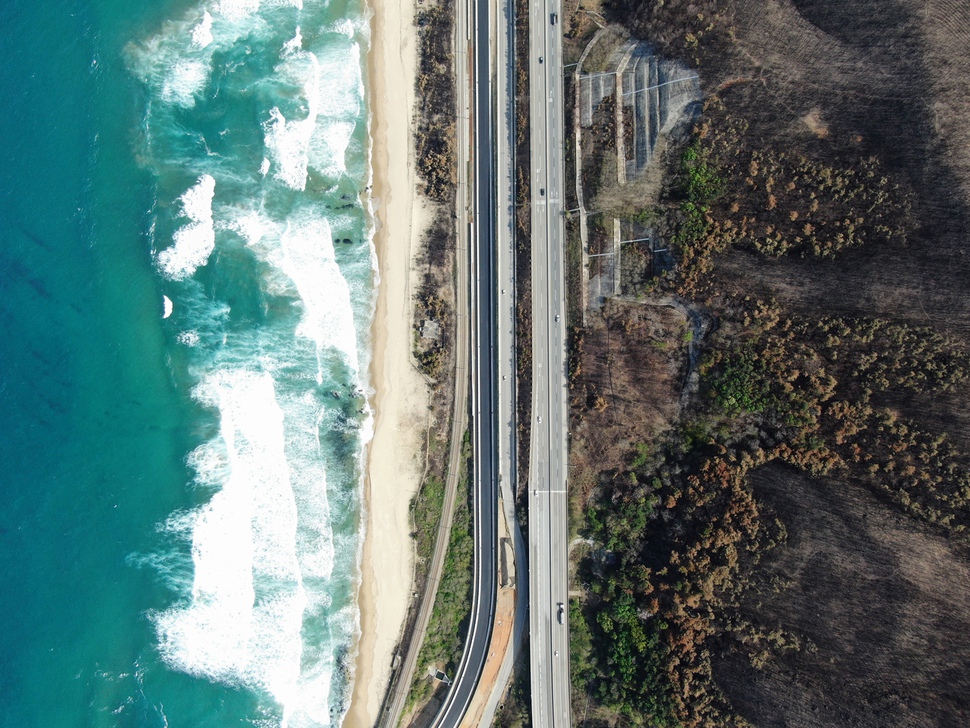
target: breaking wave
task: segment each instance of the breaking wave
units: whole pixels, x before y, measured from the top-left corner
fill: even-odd
[[[198,268],[206,263],[215,246],[215,236],[212,213],[212,201],[215,191],[215,179],[207,174],[199,178],[198,182],[179,198],[181,205],[181,215],[188,219],[188,223],[179,228],[174,235],[174,244],[160,253],[156,259],[164,275],[173,280],[182,280],[194,274]]]
[[[174,592],[173,605],[152,614],[160,655],[170,667],[202,679],[248,689],[260,697],[259,723],[295,727],[340,724],[353,672],[348,660],[357,626],[355,590],[362,455],[372,429],[365,378],[375,274],[368,213],[361,198],[366,179],[366,135],[361,45],[367,42],[365,17],[335,18],[325,1],[219,0],[198,5],[125,48],[127,66],[147,91],[138,154],[155,179],[156,199],[149,234],[166,301],[165,324],[187,370],[175,378],[192,381],[191,393],[200,410],[200,444],[186,456],[197,506],[174,513],[162,526],[174,552],[138,557],[137,564],[151,566]]]

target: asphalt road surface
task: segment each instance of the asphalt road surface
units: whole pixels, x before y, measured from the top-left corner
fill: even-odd
[[[474,55],[473,60],[474,140],[474,223],[470,238],[471,328],[471,437],[473,449],[473,523],[475,546],[472,605],[468,633],[462,659],[434,724],[443,728],[455,728],[460,724],[478,684],[491,639],[497,591],[498,566],[497,555],[498,450],[497,435],[498,401],[497,302],[495,234],[494,129],[489,45],[490,11],[488,0],[475,0],[473,18]]]
[[[567,556],[568,552],[567,446],[568,418],[565,337],[564,225],[563,212],[563,108],[562,53],[559,0],[536,0],[531,4],[529,61],[532,175],[533,414],[530,463],[529,538],[532,724],[540,728],[561,728],[570,725]]]

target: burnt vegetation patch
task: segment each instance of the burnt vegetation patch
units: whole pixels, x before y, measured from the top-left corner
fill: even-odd
[[[415,22],[418,27],[419,57],[419,70],[416,84],[419,114],[416,141],[416,158],[418,169],[425,183],[424,193],[435,201],[449,203],[453,201],[456,178],[456,134],[455,130],[456,116],[455,83],[452,60],[453,0],[437,0],[433,4],[416,14]]]
[[[435,215],[424,236],[423,255],[418,259],[423,269],[421,286],[417,294],[415,306],[416,330],[415,357],[421,370],[434,386],[441,387],[447,379],[448,366],[452,360],[455,327],[453,282],[455,246],[455,230],[448,208],[441,206],[435,210]]]
[[[967,552],[933,531],[902,515],[858,483],[808,477],[792,469],[772,466],[752,472],[751,485],[762,508],[779,519],[787,536],[784,546],[765,553],[740,596],[735,620],[755,626],[760,638],[720,652],[713,671],[737,711],[759,726],[812,725],[850,725],[875,728],[888,725],[929,726],[961,726],[970,722],[970,712],[965,698],[967,666],[970,662],[970,562]]]
[[[743,659],[754,670],[768,669],[789,653],[815,649],[806,631],[753,618],[740,607],[766,554],[787,552],[788,527],[758,496],[751,479],[766,467],[798,470],[797,486],[824,477],[832,488],[866,488],[870,499],[901,522],[908,517],[917,531],[934,533],[934,539],[964,549],[970,522],[970,474],[967,453],[937,429],[876,403],[876,392],[910,390],[946,391],[967,379],[968,358],[943,336],[878,319],[804,321],[788,316],[775,304],[749,299],[735,302],[736,314],[725,315],[700,365],[702,388],[673,431],[629,448],[588,492],[585,534],[594,544],[580,565],[581,579],[590,585],[585,607],[593,640],[591,693],[616,714],[648,716],[655,724],[749,725],[714,675],[717,659]],[[855,684],[861,700],[873,700],[881,685],[860,679]],[[824,539],[831,523],[809,511],[804,516]],[[913,648],[928,665],[936,659],[923,643]],[[790,686],[792,700],[807,700],[795,683]],[[891,611],[898,608],[887,591],[881,604]],[[853,556],[862,565],[873,555],[863,552]],[[860,631],[857,649],[864,651],[867,637]],[[880,644],[887,635],[873,632],[869,637]],[[903,645],[907,636],[898,633],[891,638]],[[607,401],[601,414],[608,418],[611,407]]]
[[[456,232],[454,222],[455,187],[456,183],[455,93],[452,59],[453,0],[437,0],[417,13],[414,21],[418,29],[418,73],[416,81],[417,105],[415,135],[415,157],[425,196],[430,202],[432,218],[423,235],[420,257],[420,283],[415,302],[414,356],[421,371],[436,388],[441,388],[448,379],[446,375],[452,362],[455,324],[454,313],[454,275]],[[447,422],[448,397],[437,399],[436,421]]]
[[[660,199],[643,212],[676,254],[673,270],[624,291],[644,303],[613,302],[572,333],[576,346],[570,363],[574,427],[573,484],[585,515],[577,574],[582,649],[574,650],[576,707],[598,725],[768,726],[961,726],[970,716],[970,600],[967,593],[970,533],[970,278],[965,260],[970,194],[970,101],[956,90],[970,77],[961,49],[970,39],[965,9],[944,1],[727,0],[650,2],[611,0],[606,14],[658,48],[699,68],[708,102],[681,152],[668,154]],[[717,322],[695,349],[698,386],[684,396],[686,330],[674,357],[657,357],[674,336],[641,337],[622,330],[626,305],[654,314],[665,300],[710,312]]]

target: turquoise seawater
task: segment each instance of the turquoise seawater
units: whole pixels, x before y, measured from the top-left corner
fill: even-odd
[[[0,6],[0,338],[0,727],[97,726],[323,726],[340,724],[352,679],[362,457],[372,423],[365,396],[375,275],[368,208],[367,123],[363,70],[368,39],[367,13],[360,0],[217,0],[211,2],[98,0],[10,0]]]

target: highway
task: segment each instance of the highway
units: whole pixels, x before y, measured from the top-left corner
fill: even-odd
[[[472,511],[475,547],[471,613],[464,651],[452,684],[433,723],[435,727],[452,728],[459,726],[477,687],[492,635],[498,580],[497,508],[498,500],[498,377],[496,261],[495,241],[493,89],[490,68],[490,3],[486,0],[473,2],[472,33],[474,44],[471,68],[473,79],[473,189],[473,223],[469,238],[470,257],[471,409],[471,438],[473,453]]]
[[[500,503],[515,553],[515,609],[512,638],[503,656],[501,669],[490,690],[488,706],[482,717],[489,725],[505,695],[527,626],[528,612],[528,577],[526,548],[516,515],[518,439],[517,422],[516,269],[516,220],[516,115],[515,0],[496,0],[493,5],[495,31],[492,35],[495,96],[496,162],[496,241],[498,301],[497,330],[499,373],[499,407],[498,424]]]
[[[529,538],[532,724],[538,728],[563,728],[570,725],[567,555],[568,550],[567,445],[568,421],[565,335],[566,317],[564,268],[563,104],[562,53],[559,0],[533,0],[530,13],[529,61],[532,176],[533,410],[530,447]]]
[[[464,652],[453,682],[434,721],[435,728],[458,728],[475,693],[492,636],[498,577],[497,511],[500,487],[508,499],[514,479],[514,241],[511,233],[514,219],[513,96],[510,23],[501,28],[501,10],[495,18],[489,0],[471,0],[472,84],[473,209],[468,234],[470,250],[471,430],[473,449],[473,507],[475,552],[471,616]],[[532,165],[532,206],[533,392],[530,454],[529,511],[529,587],[533,726],[563,728],[570,724],[567,557],[568,541],[568,501],[566,491],[568,414],[566,369],[563,201],[563,102],[559,0],[534,0],[531,7],[529,68]],[[496,127],[495,102],[503,121]]]

